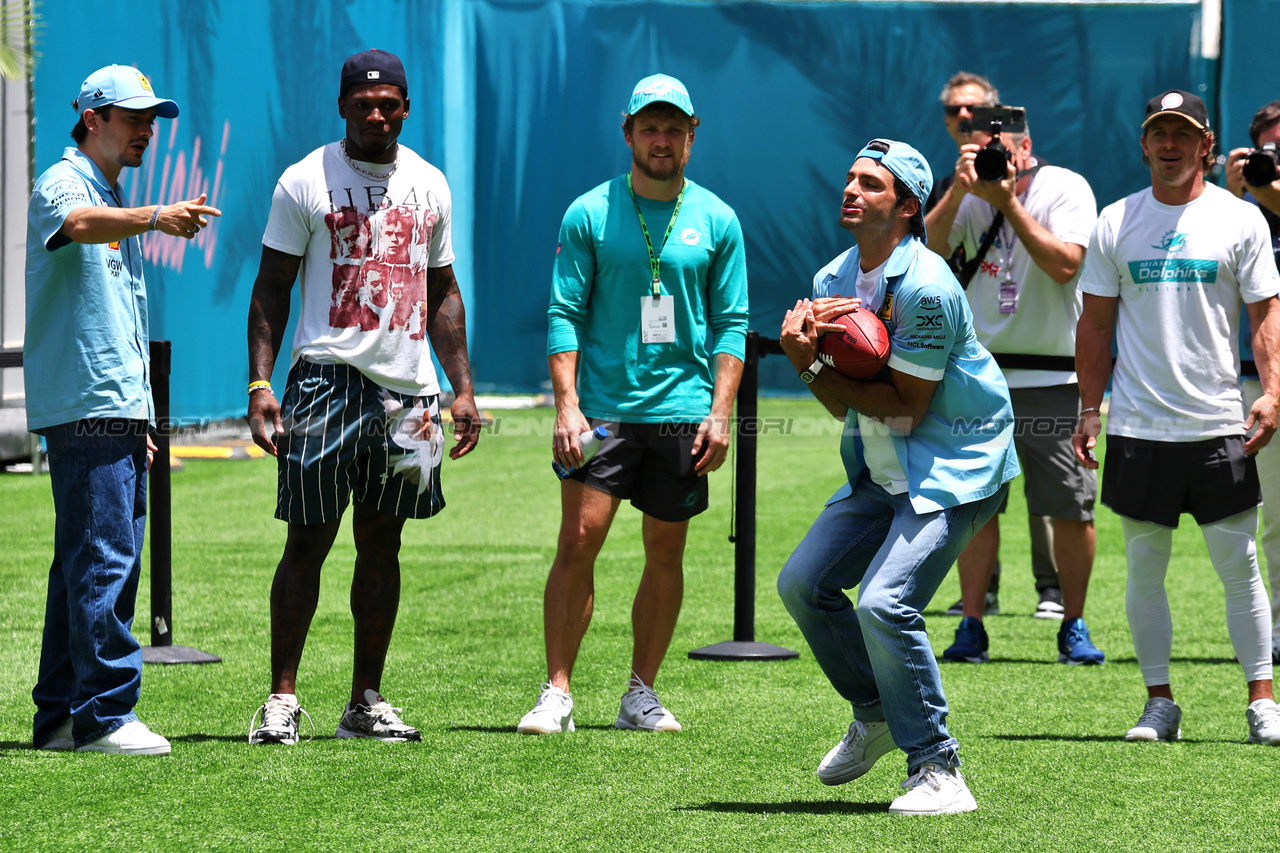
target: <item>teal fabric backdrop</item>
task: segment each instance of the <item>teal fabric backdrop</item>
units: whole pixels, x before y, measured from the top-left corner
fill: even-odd
[[[146,162],[124,184],[134,204],[177,200],[206,189],[226,215],[194,244],[147,235],[153,335],[174,340],[173,413],[184,420],[224,417],[243,413],[247,305],[274,180],[287,165],[343,132],[336,105],[338,71],[345,55],[374,45],[400,54],[410,75],[412,110],[401,140],[444,169],[454,190],[456,269],[467,299],[475,380],[481,390],[532,391],[546,387],[545,320],[549,275],[560,217],[572,198],[625,169],[630,158],[618,125],[633,82],[657,70],[682,78],[702,119],[688,173],[736,207],[747,239],[753,327],[774,335],[784,308],[808,292],[811,273],[851,242],[836,222],[842,178],[860,144],[878,134],[911,141],[944,173],[954,161],[954,148],[943,129],[937,96],[948,75],[961,68],[987,74],[1008,102],[1026,106],[1037,153],[1086,175],[1103,205],[1147,183],[1136,142],[1143,105],[1160,88],[1201,88],[1208,74],[1197,50],[1199,4],[737,3],[552,0],[312,0],[60,1],[44,5],[35,80],[36,160],[40,172],[58,158],[75,118],[68,105],[88,71],[111,62],[135,64],[184,109],[178,121],[161,121]],[[774,359],[763,363],[763,387],[797,392],[793,372]],[[1224,100],[1224,116],[1248,115],[1274,92],[1241,106]],[[1228,55],[1221,64],[1224,81],[1244,77]]]

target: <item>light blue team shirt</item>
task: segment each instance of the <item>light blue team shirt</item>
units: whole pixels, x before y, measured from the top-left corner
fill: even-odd
[[[952,507],[988,497],[1021,472],[1013,445],[1014,418],[1007,385],[991,354],[976,340],[969,303],[944,260],[908,234],[892,252],[874,296],[862,304],[880,315],[891,337],[889,368],[939,383],[922,422],[908,433],[901,429],[891,429],[893,447],[908,481],[908,492],[913,509],[919,514]],[[814,298],[856,295],[860,253],[855,245],[816,273],[813,284]],[[829,503],[848,497],[866,465],[863,444],[855,417],[848,417],[841,442],[841,454],[849,481],[834,494]]]
[[[61,160],[37,179],[29,204],[26,255],[26,327],[24,349],[24,373],[28,427],[32,432],[86,418],[121,418],[155,420],[150,384],[147,304],[140,240],[136,237],[114,243],[84,244],[72,242],[58,234],[68,214],[74,209],[98,206],[120,207],[119,187],[111,187],[98,167],[77,148],[68,147]]]
[[[675,225],[661,253],[661,293],[674,296],[674,343],[641,343],[641,299],[651,294],[652,276],[646,244],[624,175],[598,186],[572,202],[562,221],[553,274],[549,314],[548,354],[580,351],[577,387],[581,412],[587,417],[636,423],[699,422],[710,413],[713,384],[712,356],[724,352],[743,360],[748,319],[748,295],[742,230],[733,210],[711,192],[689,180]],[[676,203],[637,198],[657,254]]]

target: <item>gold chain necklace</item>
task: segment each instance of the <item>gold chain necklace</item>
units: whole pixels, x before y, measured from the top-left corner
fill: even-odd
[[[397,145],[396,158],[391,165],[390,170],[384,173],[378,173],[367,170],[361,167],[354,162],[347,152],[347,141],[345,137],[340,142],[342,153],[347,164],[352,170],[365,177],[377,181],[384,181],[389,179],[396,171],[398,167],[398,147]]]

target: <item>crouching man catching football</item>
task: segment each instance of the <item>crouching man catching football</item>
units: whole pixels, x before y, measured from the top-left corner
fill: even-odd
[[[826,785],[844,784],[866,773],[878,758],[898,747],[907,755],[908,779],[889,810],[898,814],[948,814],[975,810],[976,804],[959,772],[958,744],[945,727],[948,708],[921,612],[968,541],[996,512],[1020,468],[1012,445],[1013,417],[1007,385],[991,354],[977,341],[966,297],[943,259],[926,249],[922,208],[934,181],[925,159],[906,143],[876,138],[863,147],[848,172],[840,224],[854,235],[856,244],[815,274],[813,300],[802,300],[784,317],[780,344],[812,392],[845,427],[840,452],[850,480],[831,499],[779,575],[778,591],[833,686],[852,706],[854,719],[846,734],[818,765],[818,778]],[[874,380],[846,379],[815,358],[818,337],[841,327],[830,321],[854,309],[875,311],[892,338],[887,372]],[[859,586],[856,606],[844,591]]]

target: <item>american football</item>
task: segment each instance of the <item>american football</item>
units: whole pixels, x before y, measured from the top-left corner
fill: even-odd
[[[823,335],[818,342],[818,357],[825,364],[847,378],[863,379],[872,377],[882,369],[888,360],[890,348],[889,335],[883,323],[871,310],[857,310],[835,318],[831,321],[842,325],[845,330],[841,333],[832,332]]]

